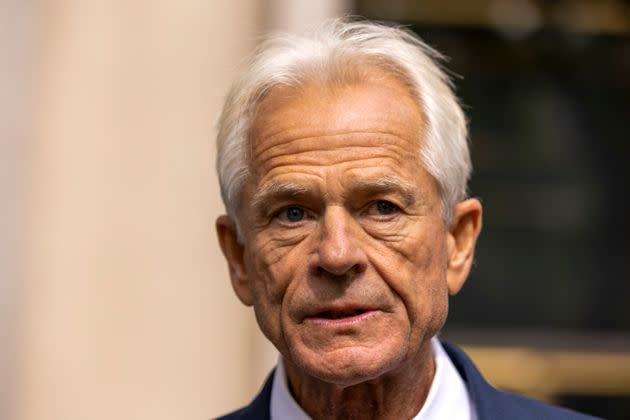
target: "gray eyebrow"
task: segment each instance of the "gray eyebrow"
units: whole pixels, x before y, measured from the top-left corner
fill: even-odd
[[[390,192],[395,192],[401,195],[406,206],[412,206],[416,201],[416,195],[414,192],[416,189],[414,185],[396,176],[388,175],[372,180],[359,180],[352,182],[352,193],[361,193],[374,194]]]
[[[289,182],[273,182],[256,192],[253,196],[251,202],[251,206],[258,212],[264,212],[264,209],[267,208],[270,203],[278,199],[287,198],[293,198],[302,197],[309,194],[311,190],[307,187],[300,184]]]

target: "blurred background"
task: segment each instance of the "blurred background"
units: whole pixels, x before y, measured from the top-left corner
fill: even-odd
[[[242,307],[232,293],[214,233],[214,219],[223,212],[214,171],[214,122],[231,79],[262,33],[277,29],[300,30],[323,19],[350,13],[406,25],[447,56],[470,121],[474,174],[470,192],[484,202],[485,220],[475,268],[465,289],[451,301],[451,314],[442,337],[464,346],[494,385],[610,419],[626,419],[630,409],[630,205],[626,198],[630,85],[630,0],[402,0],[118,1],[0,0],[0,405],[0,418],[20,420],[146,419],[208,419],[249,402],[278,356],[257,330],[250,308]]]

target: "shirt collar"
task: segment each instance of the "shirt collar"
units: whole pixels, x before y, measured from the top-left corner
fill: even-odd
[[[271,393],[270,408],[270,416],[271,420],[283,420],[287,419],[306,420],[311,419],[297,403],[290,393],[288,386],[288,382],[282,358],[283,357],[279,356],[274,375]]]
[[[413,420],[425,420],[439,418],[446,418],[468,420],[476,420],[476,413],[470,396],[463,380],[437,338],[433,337],[431,341],[435,360],[436,369],[428,395],[422,408]],[[286,374],[282,358],[279,357],[274,376],[271,394],[270,411],[271,420],[282,420],[287,419],[306,420],[310,418],[297,403],[289,392]]]

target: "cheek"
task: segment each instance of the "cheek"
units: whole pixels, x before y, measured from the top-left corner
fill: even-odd
[[[279,246],[272,240],[265,243],[255,243],[247,252],[246,266],[251,289],[254,297],[254,308],[257,320],[264,334],[279,348],[284,347],[281,341],[283,336],[282,327],[282,321],[283,311],[286,311],[286,302],[289,302],[292,294],[297,285],[296,278],[300,272],[300,259],[296,258],[301,254],[296,248]]]
[[[447,263],[446,241],[429,245],[420,246],[416,255],[416,265],[418,269],[413,279],[415,292],[415,296],[410,298],[410,317],[415,333],[419,335],[433,336],[441,329],[446,319],[448,311]]]
[[[447,308],[448,300],[447,284],[446,279],[447,259],[446,244],[444,232],[438,229],[425,229],[422,234],[407,237],[401,241],[390,243],[381,243],[376,246],[374,264],[377,270],[390,287],[401,300],[407,311],[409,319],[412,324],[418,322],[423,323],[428,322],[435,316],[442,319]]]
[[[246,263],[248,278],[256,304],[265,308],[276,306],[281,304],[287,281],[282,273],[281,256],[279,256],[277,250],[273,251],[268,247],[266,248],[254,247],[248,253],[248,257]]]

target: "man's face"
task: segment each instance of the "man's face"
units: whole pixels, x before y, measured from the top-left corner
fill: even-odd
[[[253,304],[260,327],[283,355],[287,364],[324,381],[348,385],[371,379],[408,365],[428,351],[429,339],[443,326],[447,313],[449,288],[447,274],[453,239],[442,219],[442,209],[437,183],[423,168],[420,153],[425,124],[419,108],[402,84],[392,78],[384,76],[370,81],[333,88],[313,83],[299,89],[274,88],[260,105],[252,129],[251,176],[243,192],[241,220],[245,240],[239,255],[230,257],[232,278],[236,292],[245,304]]]

